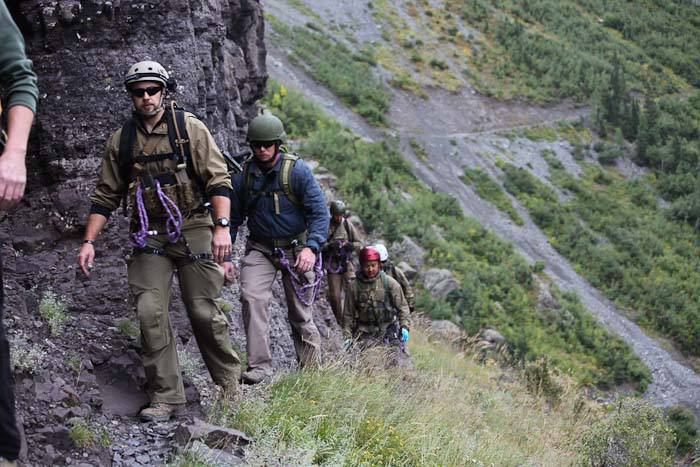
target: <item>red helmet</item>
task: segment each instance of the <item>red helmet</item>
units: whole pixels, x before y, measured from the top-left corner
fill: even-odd
[[[368,261],[380,261],[380,254],[375,248],[371,247],[365,247],[360,250],[359,256],[359,260],[362,264]]]

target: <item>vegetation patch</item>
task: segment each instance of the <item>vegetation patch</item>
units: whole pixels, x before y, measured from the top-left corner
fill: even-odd
[[[648,372],[624,343],[604,330],[573,296],[562,294],[562,307],[570,312],[574,323],[567,320],[552,320],[550,315],[537,311],[535,287],[530,266],[515,252],[512,246],[503,242],[473,219],[465,217],[456,201],[449,196],[426,189],[412,174],[402,155],[387,142],[367,143],[322,114],[319,109],[308,104],[299,94],[289,92],[272,107],[273,96],[280,95],[280,85],[270,80],[266,104],[285,122],[295,123],[296,133],[289,132],[294,138],[303,141],[300,152],[311,155],[338,176],[338,187],[344,198],[362,218],[366,229],[390,242],[408,234],[428,251],[429,265],[451,269],[463,287],[449,299],[439,301],[441,306],[424,309],[429,313],[438,309],[473,334],[488,325],[495,327],[505,336],[515,357],[531,362],[547,354],[551,362],[587,384],[610,386],[625,382],[632,383],[642,390],[648,382]],[[405,193],[411,194],[411,203],[405,200]]]
[[[341,357],[317,371],[289,373],[274,380],[269,387],[260,389],[257,396],[246,398],[236,407],[215,407],[215,423],[235,427],[257,439],[248,456],[263,463],[284,456],[284,465],[428,466],[447,465],[550,465],[571,464],[579,459],[573,443],[591,417],[589,410],[576,393],[569,388],[561,393],[559,404],[546,410],[547,400],[531,395],[519,382],[503,383],[501,369],[458,355],[451,346],[438,340],[430,341],[419,324],[412,329],[409,345],[415,370],[410,374],[398,369],[384,369],[386,354],[378,349]]]
[[[56,293],[49,289],[50,290],[45,291],[39,304],[39,314],[45,319],[49,326],[50,332],[52,336],[56,336],[60,335],[64,324],[70,319],[66,312],[66,303],[65,298],[57,296]]]
[[[495,181],[482,169],[478,167],[474,169],[465,169],[464,175],[460,179],[465,183],[473,186],[477,194],[483,199],[489,202],[505,213],[518,225],[523,225],[524,221],[517,213],[517,212],[499,184]]]
[[[312,76],[335,94],[347,105],[373,125],[385,126],[390,96],[384,85],[375,77],[366,56],[355,54],[344,45],[319,32],[303,27],[289,27],[278,21],[270,19],[276,33],[280,35],[292,50],[291,58],[306,67]]]
[[[551,181],[572,193],[571,199],[562,203],[553,191],[525,170],[506,163],[503,168],[506,176],[503,186],[530,210],[531,217],[550,238],[550,243],[583,273],[593,285],[603,291],[623,308],[635,310],[639,321],[673,339],[685,353],[696,356],[700,355],[700,323],[694,317],[700,314],[700,298],[697,250],[697,234],[692,227],[669,220],[658,207],[653,178],[625,180],[613,171],[607,171],[596,165],[583,163],[584,173],[579,181],[554,170]]]
[[[674,438],[671,428],[665,423],[663,413],[643,399],[622,399],[610,415],[590,427],[585,433],[581,442],[583,459],[579,466],[596,466],[619,465],[645,467],[669,467],[674,465]]]

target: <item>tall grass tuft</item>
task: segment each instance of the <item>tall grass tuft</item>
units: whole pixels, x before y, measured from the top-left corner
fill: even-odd
[[[70,318],[66,314],[66,303],[64,297],[60,297],[50,289],[45,291],[39,305],[39,314],[47,321],[52,336],[58,336],[62,330],[63,326]]]
[[[414,328],[409,344],[414,370],[385,369],[385,355],[379,349],[361,354],[336,356],[317,371],[302,371],[281,376],[236,407],[216,407],[213,412],[218,422],[242,430],[257,440],[248,455],[251,465],[263,465],[282,456],[284,465],[431,466],[497,465],[502,466],[540,465],[570,465],[579,459],[573,444],[592,414],[573,388],[563,391],[556,406],[529,393],[525,385],[494,364],[479,364],[475,353],[468,351],[458,353],[450,343],[429,336],[425,329]]]

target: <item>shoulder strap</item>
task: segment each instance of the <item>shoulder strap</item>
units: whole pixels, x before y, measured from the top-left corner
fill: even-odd
[[[173,154],[177,154],[178,160],[178,165],[184,164],[189,178],[195,181],[202,194],[206,198],[206,190],[203,181],[195,172],[191,154],[190,142],[186,126],[186,119],[185,110],[177,106],[175,102],[171,100],[169,112],[167,110],[165,115],[168,132],[168,138]]]
[[[301,202],[300,201],[293,192],[291,188],[291,174],[294,166],[299,157],[299,156],[293,153],[283,153],[282,157],[283,157],[280,173],[280,187],[284,195],[295,205],[300,206]]]
[[[347,218],[344,217],[343,220],[343,224],[349,241],[353,241],[354,239],[351,238],[350,228],[349,227]]]
[[[131,176],[133,161],[133,148],[136,138],[136,126],[133,118],[129,118],[122,127],[119,144],[119,169],[121,178],[128,185],[131,180]]]
[[[394,306],[392,296],[389,292],[388,282],[387,275],[383,272],[385,271],[380,271],[380,275],[384,289],[385,301],[385,303],[390,303],[393,310]]]
[[[242,188],[243,196],[248,197],[252,184],[252,176],[250,167],[251,165],[251,160],[249,159],[245,161],[244,160],[242,172],[243,173]]]

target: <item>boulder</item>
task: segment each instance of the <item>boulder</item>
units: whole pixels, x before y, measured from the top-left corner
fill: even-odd
[[[402,261],[396,265],[397,267],[398,268],[402,270],[408,280],[412,281],[417,277],[418,273],[411,265],[404,261]]]
[[[460,284],[454,277],[450,270],[432,268],[421,274],[422,282],[432,297],[437,298],[444,298],[452,291],[460,288]]]
[[[409,263],[417,269],[420,269],[424,263],[425,250],[416,243],[408,236],[404,236],[401,242],[394,242],[390,248],[391,257]]]
[[[434,333],[447,338],[451,338],[456,337],[462,334],[463,330],[460,326],[451,321],[447,320],[435,320],[430,323],[429,330]]]
[[[203,421],[195,417],[191,424],[184,424],[179,427],[176,432],[176,440],[179,445],[184,445],[192,441],[197,440],[201,441],[210,447],[218,449],[229,449],[233,447],[246,445],[251,443],[252,439],[242,432],[234,429],[213,425]]]

